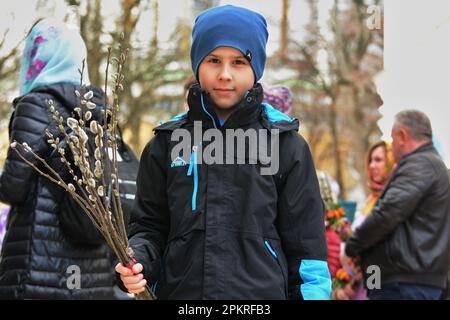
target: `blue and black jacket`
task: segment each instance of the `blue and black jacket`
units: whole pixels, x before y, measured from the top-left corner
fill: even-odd
[[[191,87],[188,99],[189,112],[155,128],[155,136],[144,149],[141,160],[137,184],[137,195],[130,228],[129,239],[137,260],[143,264],[145,278],[157,287],[157,295],[162,299],[328,299],[331,291],[331,283],[327,265],[327,248],[323,218],[324,210],[314,166],[308,146],[303,138],[297,133],[299,122],[277,111],[269,105],[262,103],[263,91],[258,83],[242,100],[227,120],[221,126],[209,96],[197,85]],[[191,154],[172,159],[172,150],[179,141],[171,141],[171,134],[177,129],[186,129],[193,136],[194,121],[202,121],[202,130],[216,128],[224,134],[226,129],[279,129],[280,164],[278,172],[272,175],[261,175],[262,162],[258,161],[254,164],[215,164],[198,163],[198,149],[194,148]],[[203,151],[210,142],[202,141]]]

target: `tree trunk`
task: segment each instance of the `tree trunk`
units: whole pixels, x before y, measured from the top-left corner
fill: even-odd
[[[136,154],[140,154],[141,153],[140,146],[141,146],[140,141],[141,121],[140,117],[135,119],[132,119],[132,127],[131,125],[132,134],[131,145]]]
[[[153,10],[154,8],[153,20],[154,18],[153,24],[154,22],[153,36],[151,42],[151,48],[156,51],[156,50],[158,46],[158,34],[159,14],[159,5],[158,0],[155,0],[154,3]]]
[[[347,199],[347,194],[346,187],[344,181],[342,160],[340,152],[340,140],[338,131],[337,126],[337,116],[338,118],[336,107],[336,102],[334,98],[330,107],[329,124],[331,132],[332,137],[333,153],[335,160],[335,174],[337,182],[340,188],[340,199]]]
[[[88,56],[90,54],[88,45],[89,39],[89,29],[88,25],[89,21],[89,14],[91,11],[91,0],[88,0],[86,6],[87,6],[86,11],[86,15],[82,16],[80,14],[80,33],[83,39],[85,40],[88,52]]]
[[[288,4],[289,6],[288,0],[283,0],[282,3],[282,13],[281,28],[280,43],[280,47],[279,56],[280,60],[285,61],[287,56],[288,48]]]
[[[88,65],[91,83],[100,87],[102,83],[102,74],[100,68],[104,55],[102,45],[100,41],[100,37],[102,33],[103,23],[102,25],[101,6],[101,0],[95,0],[94,7],[94,16],[91,18],[90,23],[91,34],[89,48],[90,49],[88,61]]]

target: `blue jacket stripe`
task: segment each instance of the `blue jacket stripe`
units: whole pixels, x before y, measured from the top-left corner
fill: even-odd
[[[212,119],[213,124],[214,128],[218,129],[217,128],[216,123],[213,116],[207,111],[204,105],[203,93],[201,93],[201,103],[203,111]]]
[[[262,103],[262,105],[268,118],[271,123],[282,121],[292,122],[295,121],[295,118],[291,118],[285,114],[279,111],[269,104],[267,103]]]
[[[194,147],[191,156],[190,163],[187,175],[191,176],[193,171],[194,177],[194,185],[192,197],[192,202],[191,206],[193,211],[197,210],[196,209],[196,202],[198,187],[198,174],[196,158],[197,158],[197,154],[196,147]]]
[[[269,251],[274,257],[275,258],[277,258],[277,254],[276,253],[270,245],[268,241],[266,239],[265,244],[265,245]]]
[[[316,260],[302,260],[299,269],[299,273],[303,283],[300,287],[301,294],[304,300],[329,300],[331,296],[331,292],[332,284],[327,263],[326,261]]]

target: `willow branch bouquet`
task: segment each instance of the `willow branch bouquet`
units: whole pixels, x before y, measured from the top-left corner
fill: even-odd
[[[124,37],[122,33],[118,57],[111,58],[112,49],[108,48],[105,82],[104,105],[102,112],[102,124],[92,119],[92,111],[99,106],[92,102],[93,91],[84,92],[86,88],[83,84],[84,60],[80,76],[80,91],[75,91],[76,96],[80,99],[79,107],[75,108],[75,114],[65,119],[59,114],[51,100],[46,101],[52,113],[62,140],[54,136],[48,129],[46,133],[49,144],[59,155],[61,161],[68,171],[71,183],[59,175],[49,163],[33,151],[26,142],[20,143],[13,141],[11,147],[21,159],[31,166],[41,175],[61,187],[72,196],[75,201],[84,211],[112,249],[122,264],[131,268],[136,262],[133,258],[133,251],[129,247],[119,193],[119,179],[117,149],[117,131],[120,92],[123,91],[124,67],[129,50],[123,48],[122,43]],[[116,71],[113,76],[113,100],[112,107],[108,108],[108,72],[111,62],[116,65]],[[147,285],[146,291],[138,295],[138,298],[152,300],[157,298]],[[31,153],[43,166],[38,167],[27,159],[21,152]],[[66,146],[61,146],[63,140]]]

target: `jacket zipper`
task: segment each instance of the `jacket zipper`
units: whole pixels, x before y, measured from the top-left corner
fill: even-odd
[[[190,159],[190,163],[188,171],[187,176],[191,176],[193,172],[193,174],[194,184],[192,196],[191,205],[192,211],[196,211],[196,205],[198,186],[198,180],[197,159],[197,145],[196,145],[192,147],[192,151]]]
[[[273,256],[277,263],[279,267],[283,278],[285,283],[285,288],[284,286],[286,298],[288,296],[288,292],[286,284],[287,278],[285,275],[279,259],[275,250],[273,249],[268,240],[264,240],[264,243],[266,247],[272,256]]]
[[[277,260],[278,260],[277,254],[276,253],[273,249],[270,244],[266,239],[265,242],[264,241],[266,247],[274,258]]]
[[[203,93],[201,93],[201,103],[203,111],[210,117],[213,123],[214,128],[217,129],[216,123],[214,118],[206,109],[204,103],[203,97]]]

